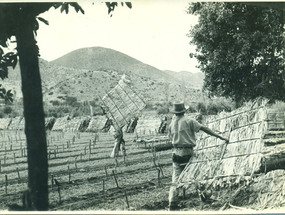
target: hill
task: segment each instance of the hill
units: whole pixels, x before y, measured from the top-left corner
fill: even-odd
[[[91,48],[83,48],[69,53],[53,61],[49,62],[43,59],[39,59],[39,64],[41,73],[44,98],[45,104],[53,104],[54,101],[63,102],[69,97],[75,97],[80,102],[99,100],[112,88],[117,84],[123,74],[126,74],[131,81],[134,89],[141,94],[144,100],[148,103],[153,104],[162,103],[168,101],[178,100],[197,101],[201,96],[201,92],[198,84],[202,83],[197,74],[182,72],[177,73],[172,71],[161,71],[156,68],[141,62],[129,56],[114,50],[97,47]],[[18,98],[22,96],[21,89],[19,64],[14,71],[9,71],[9,79],[7,79],[7,85],[10,85],[9,89],[14,89]]]
[[[56,64],[60,66],[72,68],[77,69],[81,69],[97,71],[106,70],[115,70],[121,74],[125,73],[129,75],[130,73],[135,74],[142,77],[146,77],[159,80],[173,81],[173,76],[170,75],[152,66],[143,63],[127,55],[117,51],[111,49],[100,47],[93,47],[89,48],[82,48],[71,52],[51,62],[52,64]]]
[[[165,70],[164,72],[172,76],[180,81],[186,85],[186,86],[191,87],[197,89],[201,89],[203,85],[204,75],[204,74],[200,72],[198,73],[194,73],[186,71],[174,72],[169,70]]]

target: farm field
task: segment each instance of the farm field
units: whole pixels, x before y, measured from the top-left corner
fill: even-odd
[[[166,137],[153,134],[136,138],[135,134],[127,133],[123,136],[126,142],[127,155],[124,159],[121,153],[117,161],[109,157],[113,147],[113,136],[109,133],[65,132],[47,131],[49,167],[49,177],[48,182],[50,211],[166,211],[168,204],[168,193],[171,183],[172,166],[171,157],[171,151]],[[27,157],[24,131],[0,130],[0,211],[15,210],[9,205],[14,204],[22,205],[22,196],[27,187]],[[271,187],[283,190],[284,173],[280,169],[264,175],[254,182],[252,187],[241,192],[234,203],[242,208],[232,206],[226,210],[238,211],[252,208],[251,211],[267,208],[279,208],[284,206],[284,200],[274,201],[274,195],[271,200],[267,197],[269,194],[264,191],[264,198],[261,190]],[[239,190],[235,188],[217,192],[212,196],[211,201],[202,201],[197,192],[189,187],[184,192],[180,192],[181,211],[219,211],[231,196]],[[266,181],[274,183],[269,186]],[[278,191],[276,195],[284,195]],[[254,201],[257,197],[260,201]]]
[[[89,210],[165,210],[168,204],[168,193],[171,180],[172,169],[171,164],[171,149],[156,151],[152,147],[166,142],[153,141],[155,142],[146,144],[134,142],[135,137],[134,134],[125,134],[124,137],[126,144],[127,156],[124,158],[121,153],[116,163],[114,159],[109,157],[113,147],[113,138],[111,134],[107,133],[80,133],[47,131],[49,167],[49,196],[50,210],[54,211]],[[1,162],[0,179],[0,210],[8,210],[8,204],[17,204],[21,205],[22,194],[27,188],[27,164],[25,136],[23,131],[1,130],[0,135],[1,139],[0,144],[0,158]],[[150,136],[145,138],[153,138]]]

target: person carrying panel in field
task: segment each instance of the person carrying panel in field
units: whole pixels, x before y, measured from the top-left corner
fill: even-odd
[[[172,179],[172,184],[170,188],[169,195],[169,210],[179,210],[178,199],[178,194],[179,196],[177,185],[178,179],[183,170],[193,155],[193,149],[196,145],[196,141],[195,134],[196,133],[201,130],[208,134],[226,141],[228,142],[229,140],[217,134],[206,126],[204,126],[194,119],[186,118],[183,114],[187,111],[183,103],[174,103],[173,106],[173,110],[171,111],[174,115],[168,129],[168,135],[172,143],[173,148],[172,151],[173,170]]]
[[[110,156],[112,158],[116,158],[119,154],[120,149],[122,150],[123,156],[126,156],[125,142],[123,138],[123,133],[122,128],[115,128],[113,136],[115,140],[114,145],[112,152]]]

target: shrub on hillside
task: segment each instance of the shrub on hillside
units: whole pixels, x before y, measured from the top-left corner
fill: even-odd
[[[206,105],[202,102],[200,102],[197,104],[197,108],[198,112],[202,114],[202,115],[206,115],[207,113]]]
[[[54,106],[59,106],[60,104],[61,103],[57,100],[53,100],[49,102]]]
[[[198,112],[197,111],[195,105],[191,104],[191,106],[190,104],[187,110],[187,112],[192,113]]]
[[[74,97],[67,96],[65,100],[65,104],[71,106],[77,106],[79,103],[78,104],[77,99],[78,98]]]
[[[56,106],[52,107],[46,108],[47,110],[45,114],[48,117],[53,117],[57,118],[65,116],[65,115],[70,113],[72,109],[66,106]]]
[[[216,103],[212,102],[210,102],[207,106],[207,114],[210,115],[215,115],[219,113],[223,108],[222,107],[217,105]]]
[[[8,106],[6,105],[0,108],[0,118],[4,118],[13,117],[20,116],[20,114],[15,111],[13,107],[14,107],[15,104],[12,105],[14,106]]]
[[[168,114],[169,112],[169,107],[167,106],[161,106],[157,108],[157,114]]]
[[[7,115],[12,113],[13,110],[12,107],[8,106],[5,106],[3,109],[3,113]]]

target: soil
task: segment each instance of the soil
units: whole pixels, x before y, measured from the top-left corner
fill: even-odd
[[[129,133],[124,135],[126,143],[127,155],[124,159],[121,153],[116,164],[115,160],[109,157],[113,146],[113,137],[108,133],[99,133],[99,140],[94,141],[96,135],[92,133],[60,132],[48,132],[49,170],[49,211],[168,211],[168,192],[170,187],[172,171],[171,150],[166,147],[161,151],[154,152],[149,146],[141,143],[134,142],[134,135]],[[283,210],[285,206],[285,187],[284,183],[285,175],[283,170],[278,170],[273,172],[256,177],[248,185],[244,183],[239,186],[213,190],[207,199],[203,201],[196,191],[190,187],[180,194],[180,211],[190,211],[194,212],[201,211],[255,211],[275,209]],[[22,194],[27,188],[27,157],[22,152],[25,142],[24,132],[6,131],[0,131],[0,157],[1,161],[0,196],[0,211],[19,210],[15,205],[22,205]],[[8,186],[6,186],[5,175],[7,175]],[[154,144],[165,144],[162,142],[155,142]],[[278,198],[278,203],[273,200]],[[7,162],[4,164],[4,156]],[[55,178],[58,184],[54,183]]]

